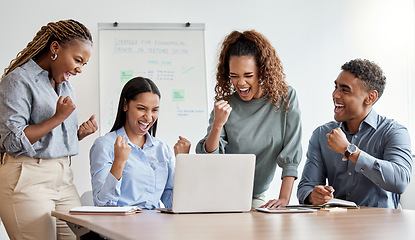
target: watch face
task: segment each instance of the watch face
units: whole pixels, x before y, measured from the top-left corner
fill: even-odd
[[[350,144],[349,146],[348,144],[347,150],[350,154],[354,153],[358,150],[357,149],[356,145],[352,144]]]

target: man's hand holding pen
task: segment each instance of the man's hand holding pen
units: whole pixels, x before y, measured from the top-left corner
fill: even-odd
[[[332,186],[330,186],[316,185],[313,190],[308,197],[308,203],[310,203],[313,205],[321,205],[328,202],[330,200],[335,196],[333,194],[335,190],[334,189]]]

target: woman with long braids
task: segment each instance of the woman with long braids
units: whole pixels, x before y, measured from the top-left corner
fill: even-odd
[[[275,50],[267,39],[261,34],[255,31],[247,31],[243,32],[233,31],[225,39],[222,45],[216,74],[217,80],[215,88],[216,102],[212,111],[206,136],[197,144],[196,153],[248,153],[256,155],[256,163],[252,207],[264,207],[271,208],[284,207],[289,203],[294,181],[297,177],[297,168],[302,157],[301,136],[301,123],[299,106],[295,90],[287,84],[281,62]],[[264,193],[268,189],[275,174],[277,165],[282,168],[282,182],[279,197],[266,203]]]
[[[90,58],[92,46],[92,38],[88,29],[82,24],[73,19],[49,23],[40,29],[34,38],[17,56],[6,69],[0,83],[0,150],[1,154],[0,175],[0,215],[10,239],[31,239],[35,240],[64,239],[75,239],[75,236],[65,222],[54,219],[50,214],[52,210],[67,210],[73,207],[81,205],[78,193],[72,181],[73,177],[70,167],[71,157],[78,154],[78,141],[95,132],[98,128],[93,115],[78,127],[74,90],[69,81],[70,77],[81,73],[84,66]]]

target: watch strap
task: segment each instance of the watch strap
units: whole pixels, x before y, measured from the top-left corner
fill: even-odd
[[[346,148],[345,155],[344,153],[345,158],[349,159],[349,158],[351,154]]]

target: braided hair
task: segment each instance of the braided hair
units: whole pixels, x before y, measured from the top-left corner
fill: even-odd
[[[235,92],[229,78],[229,61],[231,56],[252,56],[255,60],[258,68],[259,80],[263,83],[262,88],[265,94],[278,110],[280,107],[279,102],[281,99],[287,111],[290,105],[287,95],[289,86],[285,80],[285,74],[283,71],[283,67],[276,51],[267,38],[260,33],[253,30],[241,32],[235,31],[226,36],[222,44],[216,76],[217,80],[215,88],[215,99],[218,100],[224,99],[228,101],[229,97]]]
[[[89,41],[92,45],[92,36],[89,30],[81,23],[75,20],[70,19],[68,20],[63,20],[56,22],[51,22],[41,28],[31,42],[29,42],[25,48],[17,54],[16,58],[11,61],[9,66],[5,69],[2,78],[13,70],[26,62],[30,59],[34,58],[35,59],[43,54],[49,50],[48,48],[53,41],[57,41],[59,44],[64,44],[72,40],[76,39],[84,41]]]

